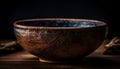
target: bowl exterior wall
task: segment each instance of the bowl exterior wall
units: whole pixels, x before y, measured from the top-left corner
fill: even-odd
[[[58,30],[51,30],[43,29],[45,30],[39,29],[24,29],[15,27],[14,29],[15,31],[16,37],[20,44],[24,49],[32,54],[45,59],[56,60],[65,59],[69,59],[74,58],[83,57],[90,54],[91,53],[99,47],[104,40],[106,36],[106,34],[107,28],[105,27],[96,28],[95,30],[95,28],[91,28],[86,30],[87,29],[75,29],[71,30],[73,29],[68,30],[64,29]]]

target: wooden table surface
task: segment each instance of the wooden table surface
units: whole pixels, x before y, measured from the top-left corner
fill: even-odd
[[[40,62],[38,58],[37,57],[32,55],[25,51],[21,51],[6,55],[2,56],[0,56],[0,69],[120,69],[120,56],[110,55],[103,55],[103,53],[105,49],[104,47],[105,43],[103,43],[98,49],[88,56],[87,55],[84,59],[77,62],[69,63],[46,63]]]

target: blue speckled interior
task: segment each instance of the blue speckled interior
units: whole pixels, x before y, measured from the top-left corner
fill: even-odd
[[[41,27],[82,27],[80,28],[85,27],[90,27],[103,26],[101,25],[103,24],[94,22],[86,21],[76,21],[62,20],[56,20],[50,21],[52,20],[45,20],[47,21],[44,20],[42,21],[33,21],[21,22],[17,24],[28,26],[32,26]]]

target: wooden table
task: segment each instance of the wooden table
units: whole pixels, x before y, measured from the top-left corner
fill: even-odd
[[[82,60],[77,62],[71,63],[44,63],[40,62],[38,58],[37,57],[32,55],[25,51],[22,51],[18,52],[3,56],[0,56],[0,69],[120,69],[120,56],[106,55],[104,55],[102,54],[105,49],[104,46],[106,42],[104,42],[98,49],[88,56],[87,56]]]

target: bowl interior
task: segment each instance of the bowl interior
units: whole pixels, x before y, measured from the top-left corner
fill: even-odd
[[[88,21],[82,20],[84,21],[80,20],[33,20],[29,21],[30,20],[26,21],[17,22],[18,25],[27,26],[40,27],[81,27],[79,28],[92,27],[103,26],[104,24],[104,23],[97,21]]]

